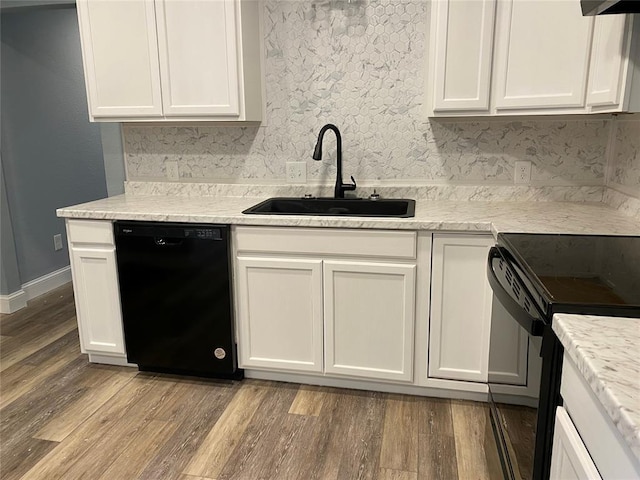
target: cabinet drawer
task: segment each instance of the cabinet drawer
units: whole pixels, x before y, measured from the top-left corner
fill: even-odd
[[[637,460],[597,398],[571,359],[566,354],[564,358],[561,385],[561,394],[564,401],[564,405],[586,447],[594,461],[603,479],[640,478],[640,465]]]
[[[237,227],[235,231],[236,246],[238,252],[261,252],[295,254],[307,254],[328,256],[335,255],[343,255],[369,257],[379,257],[405,259],[416,259],[416,232],[410,231],[337,230],[332,229],[257,227]]]
[[[556,422],[553,440],[550,480],[567,480],[571,479],[600,480],[602,479],[595,465],[570,418],[563,407],[558,407],[556,411]]]
[[[97,243],[101,244],[114,245],[113,229],[113,225],[111,221],[97,220],[71,220],[67,220],[69,243]]]

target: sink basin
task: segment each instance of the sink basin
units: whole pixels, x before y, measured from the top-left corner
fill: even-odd
[[[414,216],[415,208],[415,200],[409,199],[382,199],[374,200],[358,198],[328,198],[322,197],[314,198],[277,197],[266,200],[247,209],[241,213],[246,214],[277,215],[314,215],[337,216],[380,217],[408,218]]]

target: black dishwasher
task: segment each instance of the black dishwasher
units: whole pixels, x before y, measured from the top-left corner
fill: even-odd
[[[137,364],[139,370],[222,378],[242,378],[243,371],[238,369],[234,336],[230,279],[229,227],[225,225],[117,221],[115,225],[115,239],[124,333],[128,361]]]

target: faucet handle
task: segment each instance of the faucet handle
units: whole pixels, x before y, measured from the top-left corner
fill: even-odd
[[[349,191],[355,190],[357,186],[356,182],[353,176],[349,177],[351,178],[352,184],[343,184],[342,186],[344,190]]]

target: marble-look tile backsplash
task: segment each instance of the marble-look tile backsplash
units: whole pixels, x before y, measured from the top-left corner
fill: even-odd
[[[336,123],[343,135],[343,171],[346,179],[352,174],[358,182],[473,185],[512,185],[515,160],[532,161],[532,186],[605,186],[606,152],[612,119],[608,117],[580,117],[508,119],[427,120],[424,106],[426,59],[427,2],[387,0],[310,0],[296,1],[266,0],[264,22],[266,58],[266,118],[262,126],[145,126],[126,123],[123,128],[128,179],[132,181],[165,181],[165,161],[178,160],[180,179],[186,182],[237,183],[284,183],[286,161],[307,161],[308,184],[333,184],[335,172],[335,140],[330,132],[325,139],[325,159],[317,163],[310,158],[318,132],[324,123]]]
[[[610,169],[609,185],[633,197],[640,198],[640,115],[619,117],[616,122],[616,140],[611,160]]]

